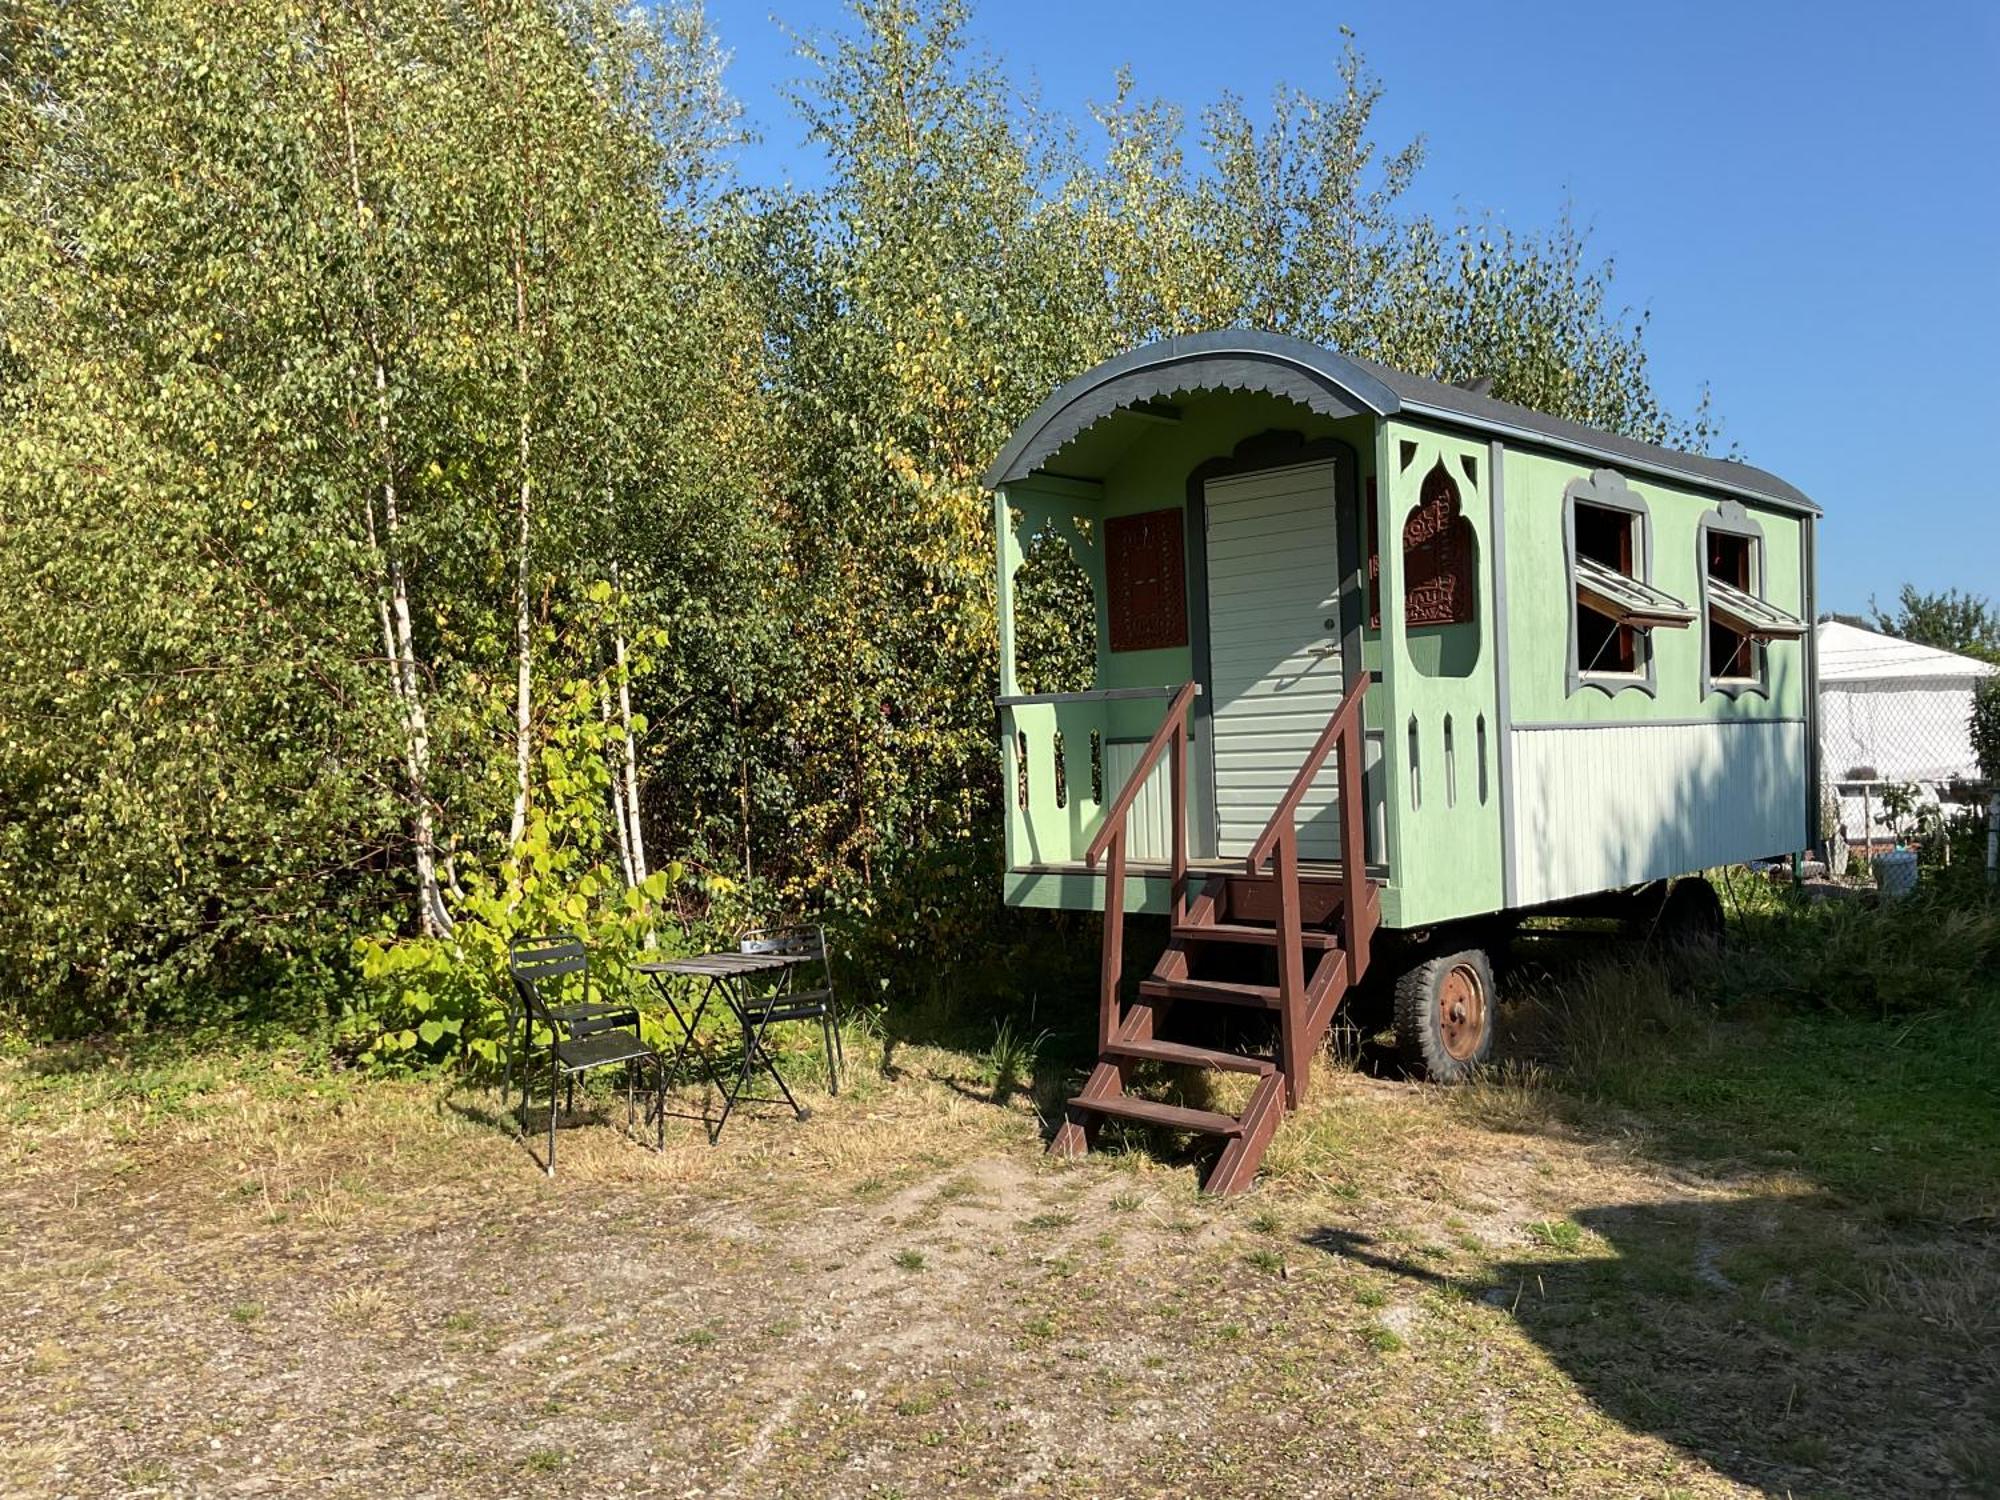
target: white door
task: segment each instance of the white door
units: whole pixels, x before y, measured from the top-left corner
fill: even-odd
[[[1342,699],[1335,471],[1330,461],[1210,481],[1206,486],[1210,682],[1218,856],[1241,858],[1260,835],[1299,767]],[[1335,759],[1330,755],[1299,813],[1301,859],[1329,861],[1339,858]]]

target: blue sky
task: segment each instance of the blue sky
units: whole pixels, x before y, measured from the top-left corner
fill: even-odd
[[[1649,341],[1656,385],[1672,409],[1691,409],[1705,380],[1742,455],[1796,483],[1823,505],[1822,605],[1860,611],[1873,593],[1887,603],[1904,581],[2000,596],[2000,103],[2000,4],[1614,4],[1282,3],[1278,0],[984,0],[973,36],[1050,107],[1077,114],[1109,93],[1114,68],[1132,64],[1140,89],[1197,110],[1225,89],[1260,103],[1280,80],[1330,90],[1341,24],[1349,25],[1387,92],[1377,116],[1385,144],[1423,135],[1429,157],[1411,201],[1439,215],[1490,210],[1525,228],[1548,224],[1568,200],[1599,254],[1614,258],[1620,299],[1653,312]],[[744,178],[812,182],[823,175],[780,91],[803,72],[787,33],[845,26],[840,0],[711,0],[710,20],[733,55],[728,78],[764,138],[742,155]]]

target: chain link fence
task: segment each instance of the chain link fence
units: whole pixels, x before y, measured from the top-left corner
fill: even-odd
[[[1974,694],[1970,684],[1921,681],[1823,683],[1819,701],[1823,825],[1833,874],[1841,874],[1852,859],[1867,859],[1898,846],[1918,848],[1928,863],[1949,861],[1957,851],[1982,863],[1992,789],[1981,775],[1971,729]]]

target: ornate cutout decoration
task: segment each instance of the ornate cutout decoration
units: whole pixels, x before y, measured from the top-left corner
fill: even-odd
[[[1109,518],[1105,523],[1107,606],[1110,652],[1186,647],[1189,641],[1182,512],[1174,508],[1143,513]]]
[[[1403,529],[1405,618],[1407,628],[1472,623],[1476,616],[1470,526],[1462,514],[1459,489],[1441,458],[1424,478],[1418,506],[1408,516]],[[1381,629],[1379,547],[1371,478],[1369,515],[1369,561],[1370,629]]]

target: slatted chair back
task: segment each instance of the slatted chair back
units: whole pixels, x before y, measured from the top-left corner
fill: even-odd
[[[748,954],[776,954],[801,958],[823,963],[827,956],[823,929],[814,924],[756,930],[739,938],[739,951]]]
[[[516,937],[510,944],[509,970],[515,992],[527,1015],[540,1024],[554,1027],[553,1009],[559,1004],[562,982],[572,975],[581,975],[581,998],[587,999],[590,991],[589,959],[585,944],[573,936]]]

